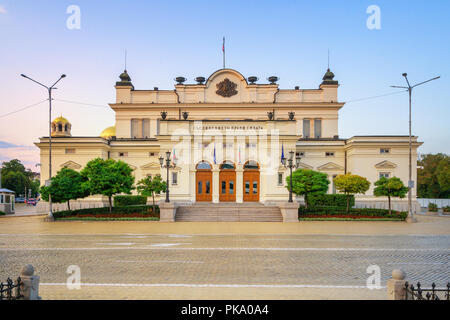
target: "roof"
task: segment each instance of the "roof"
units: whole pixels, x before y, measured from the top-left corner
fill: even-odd
[[[4,188],[0,188],[0,193],[16,193],[14,191]]]

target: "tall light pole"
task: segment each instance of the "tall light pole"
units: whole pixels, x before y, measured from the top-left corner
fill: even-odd
[[[398,88],[407,89],[409,94],[409,172],[408,189],[409,187],[408,196],[408,213],[407,222],[417,222],[413,215],[412,208],[412,188],[414,187],[414,183],[412,180],[412,139],[411,126],[412,128],[411,120],[411,116],[412,94],[412,89],[418,86],[436,79],[440,78],[440,76],[427,80],[411,86],[407,77],[407,73],[403,73],[402,76],[406,79],[407,86],[390,86],[394,88]]]
[[[49,100],[49,176],[48,183],[49,185],[51,180],[52,174],[52,152],[51,124],[52,96],[52,90],[57,88],[54,87],[61,79],[66,77],[66,75],[62,74],[58,80],[51,86],[50,87],[43,84],[23,74],[21,74],[21,76],[30,80],[42,86],[48,90]],[[52,211],[52,207],[51,194],[49,194],[49,212],[47,218],[48,221],[53,221],[54,219]]]
[[[170,202],[169,197],[169,169],[177,168],[176,167],[176,159],[170,160],[171,153],[170,151],[166,151],[166,158],[164,159],[162,155],[159,158],[159,160],[161,168],[165,168],[167,169],[166,188],[166,195],[165,202],[168,203]],[[164,160],[167,163],[165,164],[164,165]]]
[[[300,157],[298,154],[295,158],[295,165],[294,162],[294,151],[290,151],[289,154],[289,158],[287,159],[283,157],[281,160],[283,166],[290,169],[290,179],[289,194],[289,198],[288,202],[293,202],[293,195],[292,197],[293,190],[292,192],[293,187],[292,174],[292,169],[295,168],[295,169],[299,167],[300,165]],[[287,161],[289,163],[286,163],[286,159]]]

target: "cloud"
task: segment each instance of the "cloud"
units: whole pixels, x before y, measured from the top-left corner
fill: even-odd
[[[40,153],[38,148],[34,146],[17,145],[4,141],[0,141],[0,162],[7,161],[14,159],[19,159],[26,167],[31,169],[31,170],[35,171],[38,169],[34,166],[40,161]]]
[[[0,14],[6,14],[7,13],[6,9],[2,6],[0,4]]]

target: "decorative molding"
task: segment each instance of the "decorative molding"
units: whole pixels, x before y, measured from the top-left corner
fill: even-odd
[[[396,168],[397,166],[396,164],[390,161],[386,160],[383,161],[379,163],[375,164],[375,167],[379,169],[387,169]]]
[[[317,168],[318,170],[327,171],[343,171],[344,169],[344,167],[337,164],[333,162],[329,162],[325,164],[320,166]]]
[[[223,81],[219,82],[216,86],[218,90],[217,89],[216,94],[220,95],[224,97],[230,97],[237,94],[238,92],[236,89],[237,85],[238,84],[236,84],[228,79],[229,78],[225,78]]]
[[[155,162],[151,162],[141,166],[140,168],[144,170],[149,170],[156,169],[160,170],[161,168],[160,164]]]
[[[71,169],[75,169],[73,170],[80,169],[82,166],[81,165],[73,161],[70,160],[60,165],[61,168],[65,167]]]
[[[302,162],[300,162],[299,167],[299,168],[304,169],[308,169],[312,170],[313,168],[313,166],[311,166]]]

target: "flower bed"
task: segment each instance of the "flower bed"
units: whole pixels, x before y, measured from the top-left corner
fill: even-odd
[[[159,220],[159,212],[158,207],[154,214],[152,210],[152,206],[126,206],[122,207],[113,207],[111,214],[108,207],[96,208],[91,208],[67,211],[62,211],[54,212],[53,215],[56,220],[119,220],[128,219],[126,220],[136,219]]]
[[[320,207],[317,206],[308,208],[304,207],[299,207],[299,219],[305,218],[310,219],[319,219],[323,220],[328,219],[351,219],[378,220],[382,219],[389,220],[393,221],[398,220],[402,221],[406,219],[407,215],[407,212],[401,212],[392,210],[390,215],[389,210],[385,209],[357,208],[352,208],[348,214],[345,208],[339,207],[326,207],[328,206]]]

